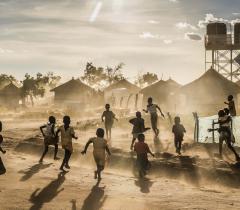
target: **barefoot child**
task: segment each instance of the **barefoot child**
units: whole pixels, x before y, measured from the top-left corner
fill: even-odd
[[[230,125],[231,119],[226,114],[223,109],[218,112],[218,122],[214,123],[217,124],[219,124],[219,129],[209,129],[209,131],[219,130],[218,131],[220,135],[219,138],[219,154],[221,158],[222,156],[222,146],[224,141],[225,141],[228,148],[234,153],[236,160],[236,161],[240,161],[240,158],[238,154],[234,148],[231,143],[232,143],[232,134]]]
[[[111,140],[111,130],[114,123],[114,120],[118,120],[115,115],[111,110],[110,112],[110,104],[106,104],[105,107],[106,110],[103,112],[102,117],[102,122],[105,122],[105,126],[107,138],[109,140]]]
[[[6,172],[6,170],[2,161],[1,156],[0,159],[0,175],[7,173]],[[0,153],[1,151],[4,155],[6,152],[6,151],[2,149],[1,145],[3,142],[3,137],[0,133]],[[0,120],[0,132],[2,132],[2,123]]]
[[[151,117],[151,122],[152,128],[154,132],[156,137],[159,135],[158,122],[158,115],[157,110],[159,110],[159,113],[160,111],[162,117],[164,117],[164,113],[163,115],[162,111],[158,105],[154,104],[153,105],[153,100],[150,96],[150,98],[148,98],[148,102],[147,109],[143,109],[143,111],[147,113],[149,112]]]
[[[49,122],[47,124],[40,127],[40,130],[44,138],[44,150],[42,155],[39,161],[41,163],[42,163],[44,158],[48,151],[49,147],[49,145],[54,145],[55,147],[54,156],[54,160],[57,160],[58,146],[58,139],[55,132],[55,128],[56,120],[54,116],[50,116],[49,118]]]
[[[72,140],[72,138],[77,139],[79,138],[75,136],[75,134],[74,130],[72,126],[70,126],[71,120],[69,116],[64,116],[63,120],[63,124],[65,125],[60,126],[58,130],[56,135],[58,136],[59,133],[61,133],[61,140],[62,148],[64,149],[65,153],[63,161],[61,165],[60,170],[64,171],[64,167],[68,169],[70,169],[69,162],[71,155],[73,151]]]
[[[96,137],[90,138],[85,147],[83,151],[81,152],[83,155],[86,154],[88,148],[91,143],[93,144],[93,153],[94,159],[96,163],[97,167],[97,169],[94,173],[95,180],[96,179],[101,180],[101,172],[104,170],[106,157],[106,151],[110,157],[111,154],[110,151],[108,147],[107,142],[104,138],[104,131],[102,128],[98,128],[96,132]]]
[[[143,134],[139,134],[138,137],[138,141],[134,146],[134,150],[137,154],[137,164],[139,171],[139,175],[141,178],[145,176],[146,175],[146,171],[150,168],[150,163],[148,159],[148,153],[152,155],[154,158],[154,154],[150,151],[148,144],[145,143],[145,135]]]
[[[172,128],[172,131],[174,135],[174,140],[176,151],[180,156],[181,154],[181,148],[184,135],[185,132],[186,134],[186,131],[183,125],[179,123],[181,122],[180,117],[175,117],[174,121],[175,123]]]
[[[145,124],[144,120],[141,115],[141,112],[136,112],[136,118],[134,118],[128,121],[133,125],[132,134],[133,136],[131,145],[130,149],[133,150],[133,147],[135,142],[138,137],[139,134],[141,134],[150,129],[151,128],[145,128]]]
[[[230,114],[232,117],[236,116],[236,109],[234,99],[232,95],[229,95],[228,98],[228,102],[225,102],[226,105],[228,105],[228,107]]]

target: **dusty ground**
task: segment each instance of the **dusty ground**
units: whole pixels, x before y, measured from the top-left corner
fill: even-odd
[[[6,155],[1,155],[7,169],[7,174],[0,176],[0,210],[15,210],[27,209],[36,210],[40,209],[53,210],[66,210],[71,209],[94,210],[100,209],[111,210],[143,210],[194,209],[212,209],[217,210],[240,209],[239,196],[240,174],[238,165],[234,165],[234,160],[232,154],[226,153],[223,161],[215,157],[217,146],[206,146],[193,144],[188,140],[181,158],[173,154],[172,140],[168,137],[167,128],[162,128],[162,145],[154,145],[151,132],[147,134],[147,141],[156,152],[160,151],[156,158],[152,159],[152,169],[146,180],[139,180],[134,171],[134,156],[129,151],[129,146],[131,135],[128,127],[116,128],[112,143],[113,154],[103,175],[103,179],[98,185],[93,178],[94,167],[90,150],[86,158],[79,155],[83,145],[94,132],[95,128],[87,130],[76,130],[80,140],[74,145],[75,152],[71,163],[72,167],[69,173],[63,174],[59,173],[60,161],[53,161],[51,152],[42,165],[37,163],[42,150],[42,142],[38,128],[44,121],[42,120],[36,121],[4,120],[4,130],[5,142],[3,146],[7,151]]]

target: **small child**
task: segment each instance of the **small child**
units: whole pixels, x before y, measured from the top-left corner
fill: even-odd
[[[230,114],[232,117],[236,116],[236,109],[234,99],[235,98],[231,95],[229,95],[228,98],[228,102],[225,102],[226,105],[228,105],[228,107]]]
[[[148,99],[148,103],[146,111],[144,108],[143,111],[147,113],[149,112],[151,117],[151,122],[152,128],[154,132],[156,137],[159,135],[158,122],[158,115],[157,110],[159,110],[159,113],[160,111],[162,117],[165,117],[164,114],[163,114],[161,109],[158,105],[154,104],[153,105],[153,100],[150,96]]]
[[[6,170],[2,161],[1,156],[0,159],[0,175],[7,173],[6,172]],[[1,151],[4,155],[6,152],[6,151],[2,149],[1,145],[3,142],[3,137],[0,133],[0,153]],[[0,132],[2,132],[2,123],[0,120]]]
[[[185,132],[186,134],[186,130],[182,124],[180,124],[181,120],[180,121],[180,117],[176,116],[178,117],[175,117],[174,121],[175,123],[172,128],[172,131],[174,135],[174,140],[176,151],[180,156],[181,154],[181,148],[184,135]]]
[[[111,130],[113,126],[114,122],[114,118],[116,120],[118,120],[115,115],[111,110],[110,112],[110,104],[106,104],[105,107],[106,110],[103,112],[102,117],[102,122],[105,122],[105,126],[107,138],[109,140],[111,140]]]
[[[93,154],[97,169],[94,173],[94,178],[100,180],[101,180],[101,173],[104,169],[105,165],[106,155],[105,151],[107,152],[109,156],[111,155],[110,151],[108,147],[107,142],[104,138],[104,129],[100,128],[98,128],[96,132],[96,137],[90,138],[86,145],[84,149],[81,153],[82,153],[82,155],[86,154],[88,148],[91,143],[93,144]]]
[[[60,159],[57,157],[58,149],[58,139],[56,135],[55,130],[56,118],[54,116],[50,116],[49,118],[49,122],[47,124],[40,127],[40,130],[44,138],[44,150],[42,155],[39,161],[41,163],[42,163],[44,158],[48,151],[49,147],[49,145],[54,145],[55,147],[54,156],[54,160]],[[45,130],[45,131],[43,130],[44,128]]]
[[[130,149],[133,150],[133,147],[135,142],[138,137],[139,134],[141,134],[150,129],[151,128],[145,128],[145,123],[143,118],[142,117],[141,112],[136,112],[136,118],[134,118],[128,121],[133,125],[132,134],[133,136],[131,145]]]
[[[218,130],[220,134],[219,141],[219,153],[221,158],[222,156],[222,149],[223,141],[225,141],[229,149],[234,153],[236,160],[236,161],[240,161],[240,158],[238,154],[234,148],[231,143],[232,143],[232,139],[231,122],[231,117],[224,112],[224,110],[220,110],[218,113],[219,119],[218,117],[218,122],[214,124],[219,124],[219,128]]]
[[[145,135],[143,134],[139,134],[138,137],[138,142],[135,143],[134,148],[135,153],[136,151],[137,157],[137,165],[139,170],[139,174],[140,178],[144,177],[146,175],[146,171],[149,170],[150,167],[150,163],[148,159],[148,153],[152,155],[154,158],[154,154],[151,151],[148,145],[144,142],[145,140]]]
[[[73,127],[70,126],[71,120],[69,116],[64,116],[63,120],[63,124],[65,125],[60,126],[57,132],[56,136],[58,136],[59,133],[61,133],[61,140],[62,148],[64,149],[65,153],[63,161],[60,167],[60,170],[65,171],[64,168],[70,169],[69,162],[71,156],[73,151],[72,140],[72,138],[77,139],[79,138],[75,136],[75,133]]]

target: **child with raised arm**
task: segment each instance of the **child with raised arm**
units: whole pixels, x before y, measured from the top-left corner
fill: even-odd
[[[104,170],[106,157],[106,151],[110,157],[111,154],[110,151],[108,147],[107,142],[104,138],[104,129],[100,128],[98,128],[96,132],[96,137],[90,138],[85,147],[83,151],[81,152],[83,155],[86,154],[88,148],[90,144],[93,144],[93,154],[97,169],[94,173],[94,178],[100,180],[101,180],[101,172]]]
[[[229,95],[228,98],[228,102],[225,102],[226,105],[228,105],[228,107],[230,114],[232,117],[236,116],[236,109],[233,95]]]
[[[40,127],[40,130],[44,138],[44,150],[42,155],[39,161],[41,163],[42,163],[44,158],[48,151],[49,147],[49,145],[54,145],[55,147],[54,156],[54,160],[56,160],[58,159],[57,155],[58,151],[58,139],[56,135],[55,129],[56,119],[54,116],[50,116],[49,118],[49,122],[47,124]]]
[[[61,133],[61,140],[62,148],[63,148],[65,152],[63,161],[60,167],[60,170],[65,171],[64,168],[70,169],[69,162],[71,156],[73,151],[72,138],[77,139],[79,138],[75,136],[74,128],[71,125],[70,127],[71,120],[69,116],[64,116],[63,121],[63,125],[59,127],[59,128],[56,135],[58,136],[59,133]]]
[[[117,116],[110,110],[110,104],[106,104],[105,107],[106,110],[103,113],[101,119],[102,117],[102,122],[105,122],[105,126],[107,138],[109,140],[111,140],[111,132],[114,122],[114,120],[119,120],[115,117]]]
[[[150,163],[148,159],[148,154],[151,154],[154,158],[154,154],[151,151],[148,145],[144,142],[145,140],[145,135],[143,134],[139,134],[138,137],[138,142],[135,143],[134,148],[135,153],[136,151],[137,157],[137,164],[139,171],[139,175],[141,178],[145,176],[146,175],[146,171],[150,168]]]
[[[164,114],[163,114],[161,109],[158,105],[154,104],[153,105],[153,100],[150,96],[150,98],[148,98],[148,102],[147,109],[143,109],[144,112],[148,113],[148,112],[150,113],[151,121],[152,128],[155,134],[155,136],[158,136],[159,135],[158,122],[158,115],[157,110],[159,110],[159,113],[160,111],[162,117],[165,117]]]
[[[183,125],[179,123],[181,122],[180,117],[176,116],[178,117],[175,117],[174,121],[175,123],[172,128],[172,131],[174,135],[174,140],[176,151],[180,156],[181,154],[181,148],[184,135],[185,132],[186,134],[186,131]]]
[[[1,156],[0,158],[0,175],[3,174],[7,173],[6,172],[6,170],[2,161]],[[1,145],[3,142],[3,137],[0,133],[0,152],[4,154],[6,153],[6,151],[2,149]],[[2,132],[2,123],[0,120],[0,132]]]
[[[133,150],[133,147],[135,142],[138,137],[139,134],[141,134],[150,129],[151,128],[145,128],[145,123],[143,118],[142,117],[141,112],[136,112],[136,118],[134,118],[128,121],[133,125],[132,134],[133,136],[131,145],[130,149]]]

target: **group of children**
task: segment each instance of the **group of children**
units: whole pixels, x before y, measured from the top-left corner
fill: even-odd
[[[236,160],[236,161],[240,161],[240,159],[239,155],[234,148],[233,145],[235,142],[235,138],[232,131],[232,118],[236,116],[236,110],[233,96],[229,94],[228,98],[228,102],[225,102],[226,105],[228,105],[228,107],[218,111],[218,121],[213,124],[219,124],[219,128],[215,129],[209,129],[209,131],[213,131],[216,130],[218,131],[220,135],[219,140],[219,154],[221,158],[222,156],[222,147],[224,140],[226,143],[226,144],[230,150],[234,153]]]

